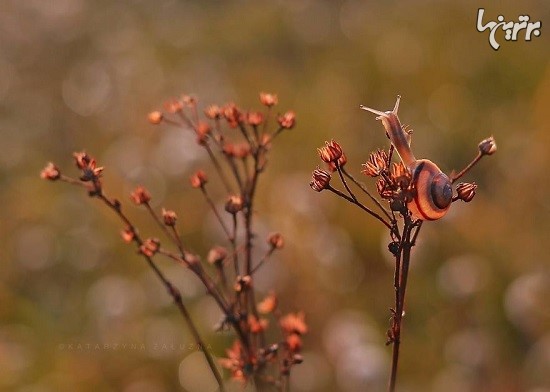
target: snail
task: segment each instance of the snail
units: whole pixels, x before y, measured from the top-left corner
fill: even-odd
[[[448,176],[441,171],[438,166],[431,161],[426,159],[416,159],[411,149],[407,139],[408,135],[403,129],[397,114],[401,97],[399,95],[392,111],[384,112],[366,107],[361,104],[361,109],[371,112],[378,115],[377,119],[381,121],[391,142],[398,153],[400,158],[405,166],[409,168],[412,174],[412,180],[416,190],[414,198],[407,205],[409,211],[417,218],[424,220],[437,220],[444,216],[447,212],[453,200],[453,194],[452,183]]]

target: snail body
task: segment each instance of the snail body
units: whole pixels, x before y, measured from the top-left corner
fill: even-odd
[[[393,110],[385,112],[380,111],[363,106],[361,106],[362,109],[378,115],[377,119],[381,121],[391,142],[398,154],[404,165],[408,167],[412,175],[412,182],[416,191],[412,200],[407,203],[408,210],[417,218],[424,220],[437,220],[444,216],[447,212],[452,202],[453,195],[452,184],[448,176],[442,172],[436,164],[427,159],[416,159],[411,149],[407,138],[407,134],[403,129],[397,115],[400,99],[399,95]]]

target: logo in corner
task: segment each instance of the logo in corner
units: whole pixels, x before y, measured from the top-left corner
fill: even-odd
[[[507,22],[502,14],[497,17],[498,22],[493,21],[491,20],[484,24],[483,20],[485,9],[479,8],[477,16],[477,31],[482,32],[489,29],[489,45],[496,51],[501,47],[496,38],[496,34],[500,27],[504,33],[504,39],[507,41],[516,41],[520,38],[524,37],[525,41],[531,41],[532,36],[537,37],[541,36],[541,21],[534,22],[530,22],[530,15],[522,15],[518,16],[518,22],[513,21]],[[523,30],[525,30],[523,35]]]

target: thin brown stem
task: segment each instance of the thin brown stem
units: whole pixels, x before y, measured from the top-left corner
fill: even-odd
[[[211,354],[207,349],[202,339],[183,302],[181,294],[178,289],[174,286],[156,265],[152,258],[143,253],[141,253],[149,266],[157,277],[162,283],[173,300],[191,332],[198,346],[203,348],[203,353],[212,372],[218,384],[221,392],[225,390],[222,377],[218,369],[215,364]],[[132,223],[122,211],[120,205],[106,197],[102,192],[96,196],[105,203],[109,208],[113,210],[132,232],[134,236],[133,240],[138,247],[142,245],[143,241]]]
[[[457,174],[452,173],[451,178],[451,182],[453,183],[457,180],[463,176],[480,161],[483,156],[482,152],[478,152],[478,155],[463,169]]]
[[[382,223],[389,229],[393,232],[393,229],[391,225],[386,221],[378,214],[355,199],[355,200],[349,196],[338,190],[329,185],[328,185],[326,189],[330,190],[330,191],[354,204],[368,213],[374,217]]]
[[[204,147],[206,150],[218,174],[225,188],[228,193],[232,193],[232,190],[219,162],[215,156],[212,150],[208,144],[207,143]]]
[[[380,209],[387,217],[391,222],[395,221],[396,220],[392,218],[388,212],[382,205],[367,189],[365,185],[357,180],[342,167],[342,171],[345,176],[347,177],[367,195]]]
[[[230,232],[218,211],[214,203],[208,194],[208,193],[205,186],[201,186],[201,190],[207,202],[211,208],[216,217],[220,224],[227,237],[231,240],[232,236]]]

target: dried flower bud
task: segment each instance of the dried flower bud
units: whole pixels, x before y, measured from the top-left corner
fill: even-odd
[[[258,311],[263,314],[268,314],[273,312],[277,307],[278,303],[277,296],[272,292],[262,300],[257,306]]]
[[[243,209],[243,202],[241,197],[236,195],[231,195],[228,199],[225,206],[225,210],[231,214],[235,214]]]
[[[233,148],[232,155],[236,157],[237,158],[243,159],[249,156],[251,152],[251,149],[249,144],[245,142],[233,146]],[[232,154],[227,154],[230,155]]]
[[[261,319],[257,319],[254,315],[250,315],[248,318],[248,324],[251,332],[255,334],[260,333],[266,330],[269,324],[268,320],[263,318]]]
[[[201,170],[198,170],[197,172],[190,177],[190,182],[192,187],[195,188],[202,188],[206,184],[208,180],[207,176],[205,172]]]
[[[330,142],[325,142],[325,146],[321,148],[318,148],[318,153],[321,159],[322,160],[327,163],[332,162],[337,162],[343,153],[341,146],[335,141],[331,140]]]
[[[401,162],[391,164],[391,170],[390,174],[392,179],[400,188],[404,190],[408,188],[411,182],[412,178],[412,174],[409,168],[408,168]]]
[[[129,243],[134,240],[135,236],[135,232],[130,227],[126,227],[125,229],[121,231],[121,236],[124,242]]]
[[[387,168],[387,164],[388,158],[387,153],[383,150],[378,150],[370,154],[369,161],[363,164],[364,169],[362,171],[363,174],[373,177],[379,176],[381,172]]]
[[[269,134],[265,133],[261,135],[260,145],[265,147],[268,148],[272,140],[272,136]]]
[[[261,104],[266,106],[269,107],[276,105],[278,102],[278,98],[276,94],[261,92],[259,97]]]
[[[331,178],[331,174],[326,171],[319,168],[318,168],[313,171],[312,176],[312,180],[310,183],[311,188],[316,191],[319,192],[323,190],[328,188]]]
[[[57,166],[51,162],[50,161],[42,171],[41,170],[40,177],[43,179],[45,179],[53,181],[58,180],[61,176],[61,174]]]
[[[337,170],[337,167],[341,167],[341,168],[345,166],[347,162],[347,158],[344,152],[343,154],[342,152],[342,156],[338,159],[336,163],[334,162],[328,162],[327,165],[330,171],[333,172]]]
[[[95,158],[90,158],[88,162],[87,166],[82,168],[82,176],[80,176],[80,180],[85,182],[90,181],[94,181],[101,177],[102,173],[104,169],[103,167],[97,167]],[[85,163],[86,162],[82,161],[81,164]]]
[[[148,114],[148,119],[149,123],[154,124],[152,125],[157,125],[161,123],[163,119],[163,113],[159,111],[153,111]]]
[[[162,215],[164,223],[167,226],[175,226],[177,219],[177,214],[172,210],[165,210],[163,207],[162,211]]]
[[[279,233],[273,233],[268,236],[268,237],[267,241],[270,246],[275,249],[279,249],[283,248],[284,244],[284,240],[283,236]]]
[[[379,178],[376,184],[377,190],[381,197],[385,199],[389,199],[393,197],[394,196],[394,192],[391,188],[389,184],[383,178]]]
[[[245,275],[247,276],[237,276],[235,285],[234,286],[234,290],[239,293],[246,290],[251,287],[252,283],[252,279],[250,275]]]
[[[75,159],[75,163],[78,168],[82,170],[88,167],[92,159],[86,152],[82,151],[83,152],[77,152],[73,153],[73,158]]]
[[[299,354],[294,354],[292,358],[292,364],[299,364],[303,363],[303,356]]]
[[[292,129],[295,125],[296,121],[295,117],[296,117],[295,113],[292,111],[287,111],[287,112],[280,116],[278,116],[277,121],[281,128],[286,129]]]
[[[302,340],[300,336],[298,334],[292,333],[286,337],[286,344],[290,352],[298,352],[301,350],[303,343],[302,345]]]
[[[164,107],[167,112],[174,114],[183,111],[183,102],[175,98],[169,100],[164,103]]]
[[[475,183],[459,183],[456,188],[456,189],[458,195],[458,199],[462,200],[465,202],[470,202],[473,198],[474,197],[476,192],[477,186]]]
[[[158,251],[160,247],[160,241],[156,238],[147,238],[139,248],[140,252],[148,257],[151,257],[155,255]]]
[[[241,119],[242,115],[240,111],[234,103],[228,103],[223,109],[223,114],[228,123],[231,128],[236,128],[241,121]]]
[[[218,246],[216,246],[211,249],[210,250],[207,256],[207,261],[211,264],[220,266],[227,256],[227,251],[224,247]]]
[[[249,112],[247,115],[247,121],[249,125],[253,126],[257,126],[262,124],[264,120],[264,115],[260,112]]]
[[[151,196],[146,188],[140,185],[141,186],[137,186],[130,196],[132,201],[137,205],[146,204],[151,200]]]
[[[297,313],[290,313],[282,317],[279,322],[281,329],[285,332],[289,334],[295,333],[301,335],[307,333],[308,329],[307,325],[305,322],[305,315],[302,311]]]
[[[211,119],[218,119],[222,116],[222,112],[219,106],[215,105],[210,105],[210,106],[206,108],[204,112],[206,116],[207,117]]]
[[[195,97],[189,95],[185,95],[185,94],[181,96],[181,100],[183,104],[189,107],[194,106],[196,103],[197,102]]]
[[[491,137],[485,139],[480,142],[478,146],[479,150],[482,155],[491,155],[495,153],[497,149],[497,145],[492,135]]]

